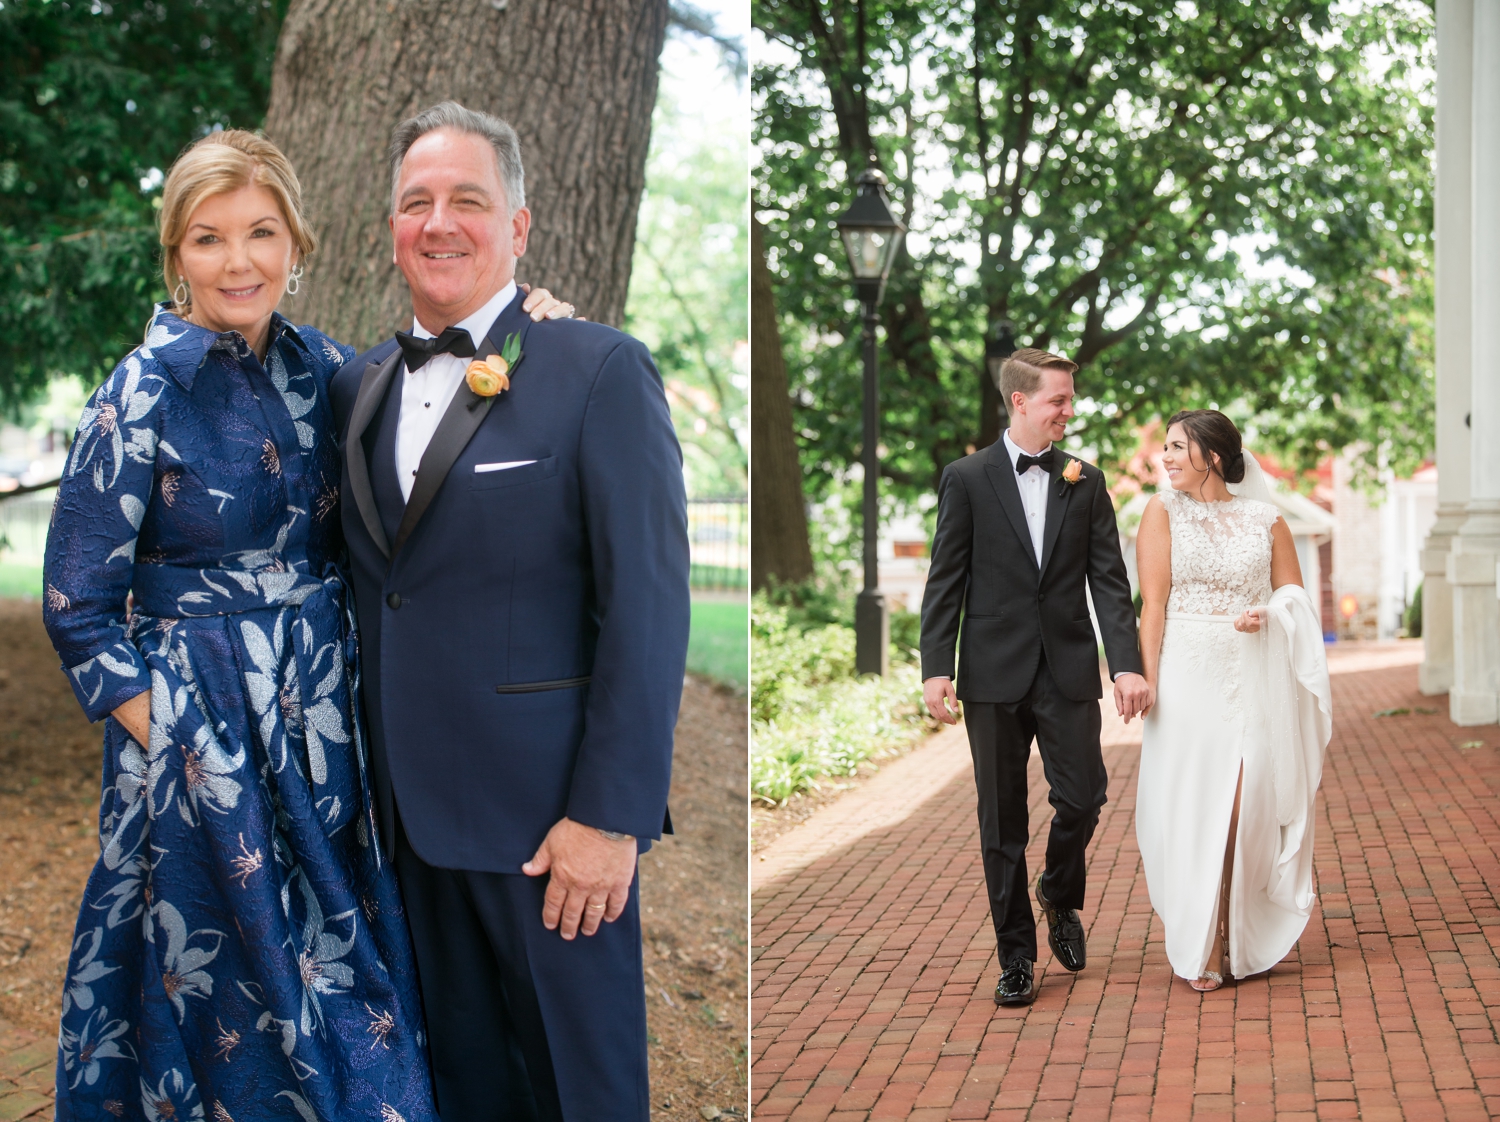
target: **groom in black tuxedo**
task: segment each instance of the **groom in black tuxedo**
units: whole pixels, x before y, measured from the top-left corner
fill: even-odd
[[[1086,962],[1084,931],[1077,913],[1085,895],[1085,852],[1106,799],[1107,781],[1100,745],[1102,687],[1086,588],[1091,596],[1112,678],[1117,709],[1127,720],[1151,708],[1151,690],[1142,675],[1133,606],[1112,503],[1101,471],[1055,448],[1073,411],[1073,362],[1029,347],[1014,353],[1001,368],[1000,389],[1010,415],[1010,427],[994,445],[947,466],[941,479],[938,517],[921,616],[921,655],[925,702],[934,718],[955,724],[961,698],[976,776],[983,861],[1002,971],[995,997],[1001,1005],[1029,1004],[1035,998],[1036,920],[1029,901],[1025,851],[1028,839],[1027,765],[1033,737],[1040,751],[1054,813],[1037,899],[1048,922],[1050,947],[1063,967],[1077,972]]]
[[[508,124],[448,101],[399,125],[392,142],[394,256],[412,290],[413,328],[346,363],[331,388],[344,451],[342,520],[352,565],[380,845],[395,862],[416,950],[439,1111],[445,1122],[647,1122],[650,1114],[637,855],[668,827],[666,804],[689,626],[689,561],[681,458],[663,387],[645,346],[611,328],[575,320],[531,322],[512,278],[530,232],[519,146]]]

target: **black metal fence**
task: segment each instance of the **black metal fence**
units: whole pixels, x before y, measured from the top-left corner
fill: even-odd
[[[16,563],[40,565],[44,555],[56,484],[55,480],[42,488],[27,488],[10,492],[0,492],[0,552],[5,560]]]
[[[688,501],[689,534],[691,555],[691,582],[693,589],[735,591],[748,589],[749,561],[748,499],[743,496],[696,498]],[[0,493],[0,559],[14,563],[41,566],[56,483],[31,493]]]
[[[694,589],[735,591],[748,589],[749,563],[749,534],[748,499],[744,496],[694,498],[688,501],[688,516],[691,557],[691,584]]]

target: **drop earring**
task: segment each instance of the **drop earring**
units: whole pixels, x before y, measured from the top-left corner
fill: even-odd
[[[303,267],[300,263],[291,270],[285,291],[289,295],[295,296],[300,290],[300,281],[303,275]]]
[[[185,283],[185,278],[179,274],[179,283],[173,292],[173,299],[175,304],[179,307],[186,307],[189,300],[189,292]]]

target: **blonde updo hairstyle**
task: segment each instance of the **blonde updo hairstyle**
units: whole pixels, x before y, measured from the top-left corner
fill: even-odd
[[[274,143],[251,131],[235,129],[213,132],[190,145],[175,162],[165,180],[160,216],[160,243],[163,249],[163,276],[169,293],[174,293],[174,312],[183,316],[191,309],[191,291],[185,303],[177,304],[175,296],[180,274],[179,252],[189,221],[200,204],[209,197],[253,186],[266,187],[275,197],[303,261],[316,251],[318,241],[303,212],[300,184],[291,163]]]

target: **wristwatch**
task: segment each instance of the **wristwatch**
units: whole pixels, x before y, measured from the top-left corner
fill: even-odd
[[[632,837],[631,835],[602,829],[597,830],[602,836],[611,841],[618,841],[625,840]]]

